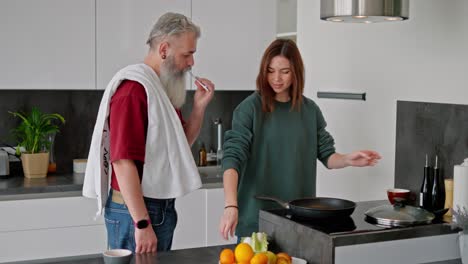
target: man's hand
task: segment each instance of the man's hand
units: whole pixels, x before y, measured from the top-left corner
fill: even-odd
[[[206,107],[212,99],[214,94],[214,84],[207,79],[202,78],[198,78],[195,82],[197,89],[194,95],[194,99],[192,111],[188,120],[184,128],[187,139],[190,146],[194,143],[199,134],[202,125]],[[206,91],[198,82],[202,82],[208,89],[210,91]]]
[[[135,252],[138,253],[149,253],[156,252],[157,248],[157,238],[151,224],[149,226],[143,229],[139,229],[135,228],[135,241],[136,247]]]
[[[195,80],[195,84],[197,87],[197,89],[194,95],[194,107],[204,109],[206,108],[208,104],[212,99],[214,94],[215,86],[210,80],[203,78],[197,78],[199,79]],[[206,91],[199,82],[201,82],[207,87],[209,91]]]

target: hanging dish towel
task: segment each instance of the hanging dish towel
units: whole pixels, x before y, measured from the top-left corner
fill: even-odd
[[[109,163],[110,159],[109,150],[109,133],[108,121],[110,100],[120,84],[123,80],[131,80],[136,81],[143,85],[147,93],[148,107],[148,123],[144,169],[142,180],[142,192],[145,197],[160,199],[176,198],[184,195],[201,187],[201,180],[181,123],[172,104],[166,94],[158,77],[152,68],[144,64],[136,64],[127,67],[119,71],[109,83],[103,95],[98,114],[92,138],[83,187],[83,196],[91,198],[97,198],[98,206],[97,216],[102,214],[102,209],[107,199],[110,186],[111,167]]]

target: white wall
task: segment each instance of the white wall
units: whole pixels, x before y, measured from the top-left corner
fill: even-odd
[[[363,200],[386,199],[385,189],[394,186],[395,141],[396,119],[396,100],[403,100],[463,104],[468,104],[468,0],[410,0],[410,20],[402,22],[374,24],[345,24],[326,22],[319,20],[320,0],[298,0],[298,34],[297,41],[302,53],[306,68],[306,89],[305,94],[315,100],[321,108],[328,123],[328,130],[334,135],[338,152],[344,153],[365,148],[374,149],[382,153],[383,159],[375,168],[349,168],[341,170],[327,170],[321,165],[318,169],[318,184],[317,195],[341,197],[358,201]],[[316,91],[367,92],[367,101],[357,101],[316,98]]]

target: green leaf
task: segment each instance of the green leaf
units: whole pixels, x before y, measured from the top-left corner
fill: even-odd
[[[58,125],[54,124],[53,121],[57,121],[62,124],[65,124],[65,119],[60,114],[54,113],[50,114],[41,112],[37,107],[33,107],[30,113],[10,112],[14,117],[18,117],[22,122],[13,131],[13,133],[16,138],[18,143],[18,147],[23,147],[27,153],[36,153],[44,151],[49,151],[50,143],[47,138],[48,135],[54,133],[58,133],[59,129]]]

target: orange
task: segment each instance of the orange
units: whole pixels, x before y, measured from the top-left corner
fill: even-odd
[[[250,264],[268,264],[269,258],[268,260],[268,256],[264,253],[258,253],[250,260]]]
[[[291,261],[288,259],[284,257],[278,257],[276,263],[277,264],[291,264]]]
[[[231,264],[235,263],[235,261],[234,252],[230,249],[223,249],[220,254],[220,258],[219,260],[220,264]]]
[[[254,255],[254,253],[250,245],[246,243],[241,243],[237,245],[234,252],[236,261],[239,263],[240,262],[250,262],[250,261]]]
[[[292,257],[288,254],[284,252],[279,252],[281,253],[277,253],[276,255],[278,258],[282,257],[286,259],[291,263],[292,261]]]

